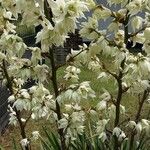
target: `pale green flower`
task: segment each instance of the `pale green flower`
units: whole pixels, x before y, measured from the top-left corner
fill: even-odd
[[[144,19],[139,16],[136,16],[132,18],[131,23],[132,28],[134,32],[138,29],[139,30],[142,26],[143,20]]]

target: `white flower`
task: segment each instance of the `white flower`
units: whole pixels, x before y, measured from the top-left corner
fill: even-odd
[[[81,125],[77,126],[77,130],[76,128],[78,134],[82,134],[84,130],[85,126]]]
[[[39,137],[40,136],[39,131],[33,131],[32,134],[32,138],[35,140],[37,140]]]
[[[15,97],[16,96],[13,95],[9,96],[8,101],[9,102],[14,102],[15,101]]]
[[[102,141],[103,143],[107,138],[107,136],[105,132],[101,132],[103,133],[100,133],[99,137]]]
[[[126,137],[125,133],[122,131],[118,138],[119,141],[121,141],[125,139]]]
[[[29,93],[33,94],[37,89],[37,86],[31,86],[33,87],[29,88]]]
[[[107,76],[106,72],[102,72],[98,75],[97,79],[108,79],[108,74]]]
[[[92,60],[94,61],[90,61],[88,64],[88,68],[92,70],[93,71],[98,72],[100,69],[100,65],[98,61],[96,60]]]
[[[26,122],[26,119],[22,118],[21,119],[22,122]]]
[[[100,100],[101,99],[104,101],[108,101],[112,98],[111,97],[110,93],[106,90],[104,88],[104,93],[100,96]]]
[[[8,115],[10,116],[9,120],[9,124],[16,126],[18,122],[16,115],[16,113],[14,111]]]
[[[80,73],[80,69],[75,67],[76,66],[68,66],[65,71],[66,75],[64,76],[65,80],[71,80],[73,82],[77,82],[79,78],[78,75]]]
[[[78,112],[73,112],[71,116],[72,120],[72,124],[73,123],[83,122],[85,119],[85,113],[82,111]]]
[[[119,127],[115,127],[113,130],[113,135],[115,135],[116,137],[120,137],[119,136],[122,132],[122,131]]]
[[[150,128],[150,121],[145,119],[142,119],[141,121],[142,127],[146,132],[146,134],[149,134]]]
[[[143,58],[143,60],[140,60],[138,63],[138,65],[139,73],[143,75],[144,76],[148,76],[150,72],[150,62],[147,58]]]
[[[12,13],[9,11],[4,11],[3,16],[5,17],[3,18],[10,19],[11,21],[12,17],[11,19],[12,16]]]
[[[16,33],[15,28],[16,30],[16,26],[8,21],[6,23],[6,29],[9,34],[9,32]]]
[[[146,40],[143,45],[142,49],[148,54],[149,57],[150,53],[150,40]]]
[[[96,105],[98,106],[96,106],[99,111],[104,110],[105,110],[107,106],[107,102],[103,100],[101,101]]]
[[[129,125],[129,128],[133,129],[137,126],[136,125],[135,121],[129,121],[127,125],[128,127]]]
[[[150,121],[145,119],[142,119],[141,121],[143,126],[149,126],[150,125]]]
[[[131,63],[137,62],[137,57],[133,56],[135,55],[130,54],[127,58],[127,60],[130,64]]]
[[[125,133],[118,127],[115,127],[113,130],[113,135],[115,135],[118,139],[120,141],[124,140],[126,137]]]
[[[139,123],[137,123],[136,128],[137,134],[140,134],[142,131],[142,125],[139,121]]]
[[[32,119],[36,119],[37,117],[35,113],[32,113],[31,117]]]
[[[30,96],[28,92],[26,91],[22,91],[21,94],[23,97],[24,98],[26,99],[30,99]]]
[[[101,6],[97,7],[94,11],[93,16],[94,14],[97,18],[98,19],[104,19],[105,20],[110,17],[112,13],[111,14],[111,10],[107,9],[106,7]]]
[[[84,17],[84,13],[82,12],[87,11],[88,11],[88,8],[85,2],[84,1],[76,0],[70,0],[72,1],[68,1],[66,4],[67,9],[67,13],[72,17],[78,17],[76,18],[80,17]]]
[[[82,29],[80,30],[80,34],[84,37],[90,39],[96,39],[100,36],[94,31],[97,30],[98,26],[98,22],[96,18],[95,17],[91,18],[91,16],[88,21],[89,22],[86,22],[82,23]]]
[[[84,81],[86,82],[82,82],[79,87],[77,91],[78,95],[79,93],[81,97],[85,99],[87,99],[89,97],[94,98],[95,96],[95,92],[92,90],[88,81]]]
[[[122,82],[122,89],[126,89],[128,87],[126,82]]]
[[[23,138],[20,142],[21,146],[22,146],[23,150],[25,150],[25,149],[29,144],[30,143],[28,139],[26,137],[24,140]]]
[[[144,89],[146,89],[150,87],[150,83],[149,80],[140,80],[139,82]]]
[[[58,121],[59,127],[59,129],[63,129],[67,127],[68,125],[68,120],[65,118],[63,118]]]
[[[73,107],[73,109],[77,111],[81,110],[81,106],[80,106],[76,103]]]
[[[58,0],[54,1],[52,0],[48,0],[48,2],[51,7],[53,14],[57,17],[61,16],[60,15],[64,16],[66,12],[65,8],[65,4],[66,5],[64,0]]]
[[[14,102],[13,107],[16,107],[17,110],[22,111],[24,109],[25,109],[26,102],[25,101],[21,99],[18,99]]]
[[[116,33],[119,29],[120,23],[116,22],[111,22],[113,23],[109,24],[108,29],[111,33],[112,32]]]
[[[144,32],[144,36],[146,40],[150,40],[150,27],[149,27],[145,29]]]
[[[121,105],[120,106],[120,112],[121,114],[125,114],[125,106]]]
[[[70,104],[65,104],[65,110],[67,111],[71,111],[72,109],[72,105]]]
[[[143,18],[139,17],[140,16],[136,16],[132,18],[131,23],[132,28],[135,33],[136,28],[137,29],[140,29],[142,26]]]
[[[86,0],[87,4],[88,2],[88,7],[91,9],[95,8],[96,5],[94,0]]]
[[[105,120],[107,119],[102,119],[104,120],[99,120],[97,123],[96,131],[99,135],[100,134],[103,132],[104,132],[106,126],[109,121],[109,119]]]
[[[127,6],[128,9],[131,15],[134,15],[141,11],[142,7],[142,0],[134,0],[130,2]]]
[[[96,117],[98,115],[97,111],[93,110],[90,110],[90,112],[91,116]]]
[[[109,117],[114,118],[115,117],[116,107],[114,104],[110,104],[112,105],[108,108],[108,113]]]
[[[137,36],[133,36],[131,39],[133,42],[133,46],[137,44],[135,43],[145,44],[145,39],[143,31],[142,33],[139,33],[135,35]],[[143,49],[143,48],[142,47],[142,49]]]

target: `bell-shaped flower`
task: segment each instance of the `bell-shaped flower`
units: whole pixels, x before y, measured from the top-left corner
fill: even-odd
[[[117,32],[119,29],[121,24],[118,22],[114,21],[110,23],[108,27],[108,31],[112,32],[117,33]]]
[[[80,112],[73,112],[71,115],[71,119],[72,123],[74,123],[83,122],[85,119],[85,113],[82,111],[78,111]]]
[[[106,109],[107,107],[107,101],[102,100],[102,101],[99,102],[96,107],[97,107],[97,110],[101,111]]]
[[[113,130],[113,135],[114,135],[119,138],[119,137],[122,132],[122,131],[119,127],[115,127]]]
[[[143,130],[145,130],[147,135],[150,133],[150,121],[146,119],[142,119],[141,122]]]
[[[148,58],[145,58],[141,59],[138,63],[138,65],[139,73],[144,76],[148,76],[150,72],[150,60]]]
[[[93,89],[92,91],[92,87],[91,89],[90,85],[88,81],[84,81],[86,82],[83,82],[80,84],[78,90],[77,88],[77,93],[80,94],[80,95],[82,98],[87,99],[89,97],[94,98],[95,97],[95,93]]]
[[[142,131],[142,124],[139,122],[138,122],[135,128],[137,132],[138,135],[140,135]]]
[[[4,18],[6,19],[13,20],[12,17],[12,12],[4,10],[3,15]]]
[[[51,8],[54,16],[56,17],[65,16],[67,12],[66,11],[66,4],[65,0],[58,0],[54,1],[52,0],[48,0],[49,5]]]
[[[21,122],[24,123],[27,121],[25,120],[27,119],[21,118]]]
[[[101,138],[102,142],[106,142],[105,141],[107,138],[107,136],[105,132],[101,132],[103,133],[100,133],[99,138],[100,140]]]
[[[134,32],[137,30],[139,30],[142,26],[143,20],[144,19],[139,16],[136,16],[132,18],[131,22],[131,26]]]
[[[121,105],[120,106],[120,113],[124,115],[125,113],[125,106]]]
[[[71,80],[73,82],[77,82],[79,78],[78,75],[80,73],[80,69],[73,66],[68,66],[65,71],[66,75],[63,77],[67,80]]]
[[[16,96],[13,95],[9,96],[8,101],[9,103],[10,101],[10,103],[15,101],[15,97]]]
[[[100,134],[103,133],[106,127],[106,126],[109,121],[109,119],[102,119],[104,120],[99,120],[97,123],[96,129],[96,133]]]
[[[115,118],[116,108],[114,104],[110,104],[112,105],[109,107],[108,106],[108,111],[107,112],[109,117],[111,118]]]
[[[132,128],[130,129],[134,129],[136,126],[136,125],[135,121],[129,121],[127,125],[127,127]]]
[[[9,120],[9,124],[16,126],[18,122],[16,115],[16,113],[14,112],[12,112],[8,115],[10,116]]]
[[[102,99],[104,101],[109,101],[111,98],[111,96],[109,92],[105,89],[104,90],[103,88],[104,92],[100,97],[100,99]]]
[[[72,110],[72,105],[70,104],[65,104],[65,109],[68,113],[69,112]]]
[[[20,142],[21,145],[23,150],[27,149],[25,148],[28,147],[29,143],[30,143],[28,139],[26,137],[24,140],[23,138]]]
[[[130,2],[129,2],[127,6],[126,6],[129,11],[129,12],[131,15],[135,15],[136,14],[142,10],[142,0],[134,0]]]
[[[33,131],[32,134],[32,139],[37,140],[39,139],[40,135],[39,131]]]
[[[142,49],[148,54],[146,55],[150,55],[150,40],[146,40],[143,45]]]
[[[76,18],[80,17],[84,17],[84,13],[82,13],[89,10],[87,6],[88,3],[83,2],[85,1],[76,0],[72,0],[67,2],[66,1],[67,15],[70,15],[72,17],[78,17]]]
[[[144,36],[146,40],[150,40],[150,27],[147,27],[144,31]]]
[[[32,53],[31,62],[34,64],[32,65],[37,65],[42,58],[41,56],[41,52],[40,48],[36,47],[31,47],[28,49],[30,49]]]
[[[118,138],[118,141],[123,141],[126,137],[125,133],[122,131]]]
[[[81,28],[80,33],[82,36],[83,37],[90,39],[93,39],[91,40],[96,39],[99,37],[99,36],[97,32],[94,31],[97,31],[98,27],[98,22],[96,18],[94,17],[91,18],[91,16],[88,20],[88,22],[83,22],[82,25],[82,30]]]
[[[58,127],[59,129],[63,129],[67,128],[68,124],[68,122],[67,118],[63,118],[59,120],[58,123]]]
[[[100,67],[99,61],[95,60],[93,60],[88,63],[88,68],[93,71],[97,72],[100,71],[101,65]]]
[[[97,19],[101,19],[105,20],[109,18],[110,17],[112,13],[110,9],[107,8],[100,5],[98,6],[94,9],[94,11],[93,15],[97,17]]]

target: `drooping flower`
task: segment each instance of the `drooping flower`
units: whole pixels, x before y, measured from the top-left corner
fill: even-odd
[[[22,146],[23,150],[27,149],[26,148],[29,144],[30,143],[28,139],[26,137],[24,140],[23,138],[20,142],[21,146]]]

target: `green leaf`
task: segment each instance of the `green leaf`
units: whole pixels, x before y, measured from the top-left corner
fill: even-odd
[[[51,149],[53,148],[55,150],[61,150],[60,144],[58,140],[55,135],[51,132],[48,132],[46,128],[44,126],[43,129],[45,133],[47,138],[47,142],[45,141],[44,140],[44,145],[48,145],[46,146],[50,145],[48,146],[52,148]]]
[[[16,142],[14,138],[12,139],[13,149],[14,150],[18,150]]]

